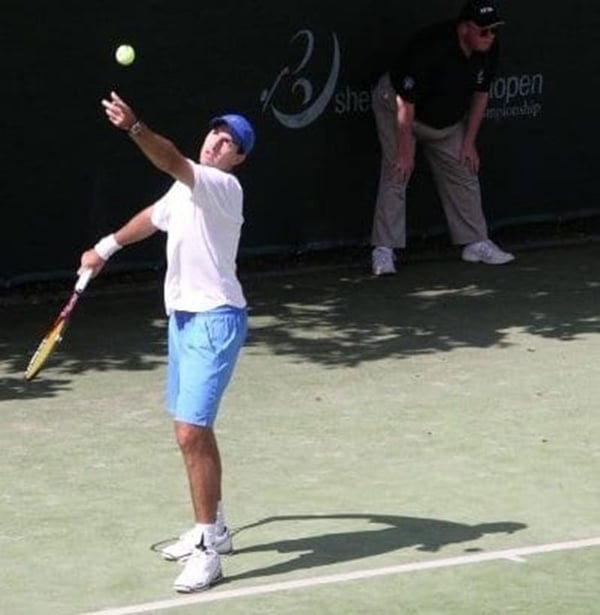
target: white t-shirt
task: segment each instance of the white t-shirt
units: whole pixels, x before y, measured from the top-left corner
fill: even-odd
[[[152,222],[159,229],[167,233],[167,268],[164,286],[164,298],[167,314],[176,311],[202,312],[224,305],[243,308],[246,304],[242,289],[236,274],[236,260],[243,219],[243,192],[240,184],[235,176],[218,169],[195,163],[190,160],[194,173],[195,182],[192,190],[183,183],[176,181],[165,195],[154,204],[152,212]]]

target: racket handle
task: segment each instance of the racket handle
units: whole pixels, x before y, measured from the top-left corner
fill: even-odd
[[[88,267],[81,272],[75,285],[75,292],[79,293],[83,292],[91,278],[93,270]]]

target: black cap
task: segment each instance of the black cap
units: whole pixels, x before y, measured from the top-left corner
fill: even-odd
[[[504,24],[504,22],[500,17],[495,3],[488,0],[467,0],[462,9],[459,15],[459,21],[469,21],[474,23],[480,27],[487,27]]]

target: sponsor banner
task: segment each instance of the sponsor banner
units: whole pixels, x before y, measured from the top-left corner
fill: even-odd
[[[492,84],[490,91],[490,101],[485,117],[496,121],[508,119],[535,119],[543,113],[543,97],[544,75],[540,73],[515,75],[499,76]]]
[[[195,157],[209,119],[222,112],[241,111],[254,122],[257,134],[256,148],[239,172],[247,196],[242,251],[249,254],[368,243],[379,171],[379,150],[371,109],[371,86],[396,55],[403,41],[419,27],[455,16],[463,0],[402,3],[386,0],[376,3],[305,0],[301,3],[243,3],[225,0],[213,5],[183,0],[126,3],[94,0],[49,8],[42,0],[20,3],[9,0],[4,28],[2,123],[3,146],[6,156],[2,189],[9,232],[0,247],[0,284],[74,271],[80,251],[162,194],[171,180],[152,168],[126,136],[107,124],[98,101],[116,88],[146,123],[173,140],[187,156]],[[501,33],[502,50],[499,73],[490,90],[490,102],[479,139],[485,210],[491,226],[541,218],[560,218],[598,212],[592,146],[595,138],[574,140],[573,135],[594,133],[595,102],[600,81],[593,54],[582,53],[580,41],[594,36],[600,5],[587,6],[585,14],[568,3],[533,1],[526,3],[501,3],[506,24]],[[408,235],[423,235],[445,229],[445,221],[426,168],[420,164],[409,192]],[[118,254],[111,266],[135,267],[163,261],[163,239],[156,238]],[[136,47],[136,61],[125,68],[113,61],[114,48],[124,42]],[[578,96],[575,110],[570,92],[577,82],[585,84],[585,95]],[[539,14],[544,13],[544,27],[540,29]]]

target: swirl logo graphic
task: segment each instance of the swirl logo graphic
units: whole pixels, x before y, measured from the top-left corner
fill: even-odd
[[[286,66],[281,70],[270,88],[265,88],[260,95],[263,111],[270,109],[278,121],[287,128],[296,129],[302,128],[314,122],[324,111],[334,94],[340,70],[341,60],[340,46],[336,34],[332,32],[333,52],[329,74],[323,87],[319,94],[315,95],[312,82],[305,76],[307,65],[313,57],[315,42],[313,33],[309,30],[303,29],[295,33],[290,40],[290,44],[300,40],[304,45],[304,53],[298,65]],[[293,113],[288,110],[284,111],[276,107],[273,100],[274,94],[283,87],[289,87],[289,91],[295,98],[300,100],[300,110]]]

